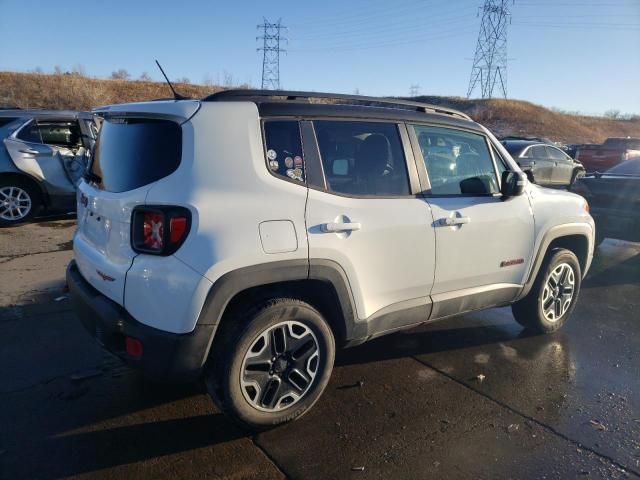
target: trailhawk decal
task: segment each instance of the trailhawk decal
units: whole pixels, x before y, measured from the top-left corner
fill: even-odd
[[[500,264],[500,268],[516,265],[523,264],[525,259],[521,258],[517,258],[519,259],[514,259],[502,261]]]
[[[99,270],[96,270],[97,274],[105,281],[107,281],[111,282],[115,281],[115,278],[108,275],[104,273]]]

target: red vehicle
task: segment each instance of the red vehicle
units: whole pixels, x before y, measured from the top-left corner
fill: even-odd
[[[624,161],[635,158],[640,158],[640,138],[609,138],[601,145],[586,145],[578,148],[575,158],[583,164],[587,172],[594,172],[598,171],[602,172]]]

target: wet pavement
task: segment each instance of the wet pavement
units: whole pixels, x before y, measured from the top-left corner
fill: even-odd
[[[638,478],[640,470],[640,245],[608,240],[600,247],[571,321],[560,331],[548,336],[528,336],[513,320],[508,307],[470,314],[382,338],[340,353],[332,379],[320,402],[301,420],[260,435],[251,435],[236,427],[217,411],[200,386],[168,386],[149,383],[95,346],[77,321],[61,291],[65,264],[69,261],[73,220],[61,219],[0,231],[0,478],[363,478]]]

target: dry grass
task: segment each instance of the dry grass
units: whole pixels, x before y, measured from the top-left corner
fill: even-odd
[[[11,72],[0,72],[0,106],[15,106],[23,108],[40,108],[86,110],[102,105],[167,98],[173,96],[166,83],[141,81],[119,80],[105,80],[93,79],[77,75],[57,75],[31,74]],[[222,87],[211,87],[188,84],[174,84],[175,89],[183,95],[197,98],[201,98],[222,89]]]
[[[468,100],[457,97],[429,97],[418,97],[417,99],[429,103],[452,107],[463,111],[498,135],[517,135],[540,136],[569,143],[588,142],[601,142],[609,136],[640,136],[640,120],[615,120],[607,118],[582,116],[559,113],[525,101],[492,99],[488,100]],[[88,110],[101,105],[166,98],[172,95],[166,83],[120,80],[97,80],[78,75],[54,75],[8,72],[0,72],[0,106],[10,106],[38,108]],[[176,88],[181,94],[195,98],[200,98],[225,88],[218,86],[205,86],[189,84],[175,84]]]
[[[600,143],[608,137],[617,136],[629,136],[640,137],[640,119],[627,120],[559,113],[529,102],[516,100],[493,99],[485,100],[468,100],[456,97],[418,97],[422,101],[455,108],[468,114],[475,120],[485,125],[497,135],[515,135],[544,137],[557,141],[572,143]]]

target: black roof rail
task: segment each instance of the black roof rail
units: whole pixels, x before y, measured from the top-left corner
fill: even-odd
[[[317,99],[326,99],[343,100],[352,105],[365,104],[377,104],[373,106],[400,107],[404,110],[411,110],[426,113],[436,113],[454,116],[468,120],[472,120],[469,116],[457,110],[444,107],[417,102],[386,97],[376,97],[342,94],[295,91],[272,90],[231,89],[218,92],[201,99],[208,102],[219,101],[245,100],[258,102],[277,101],[282,100],[291,101]]]

